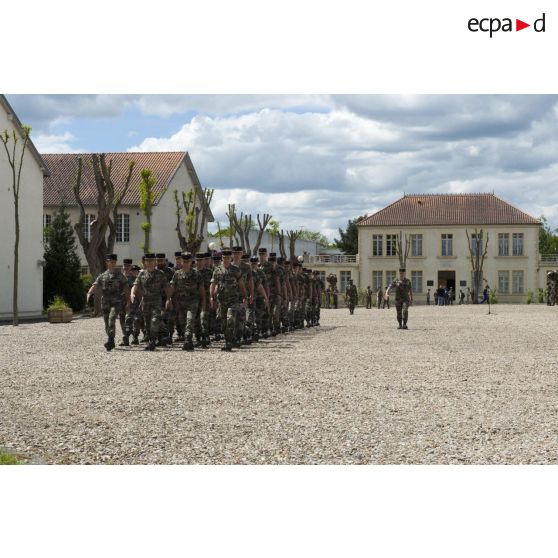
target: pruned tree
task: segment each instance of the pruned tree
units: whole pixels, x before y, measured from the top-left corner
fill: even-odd
[[[18,157],[17,146],[20,140],[20,138],[14,129],[11,134],[6,129],[0,136],[0,137],[7,155],[9,165],[11,169],[11,187],[13,195],[14,209],[15,239],[14,244],[12,307],[13,315],[12,322],[14,327],[19,325],[18,301],[19,271],[19,252],[20,232],[19,209],[21,179],[24,157],[29,141],[31,130],[30,126],[22,126],[23,135],[21,149]],[[10,139],[13,145],[9,148]]]
[[[260,215],[258,212],[257,216],[257,220],[259,231],[258,229],[258,234],[255,245],[253,249],[253,255],[257,255],[265,231],[272,218],[271,214],[264,213],[262,219],[260,219]]]
[[[234,232],[234,236],[236,243],[240,245],[246,253],[251,253],[250,232],[254,227],[254,222],[252,217],[249,213],[245,215],[241,212],[240,216],[237,215],[234,204],[230,204],[229,207],[228,217]]]
[[[296,256],[295,252],[296,242],[301,235],[303,231],[301,230],[296,231],[292,230],[288,230],[287,234],[289,241],[289,256],[291,261],[293,262],[296,260]]]
[[[199,251],[202,243],[205,238],[204,231],[210,211],[210,206],[214,193],[213,189],[204,188],[202,197],[198,194],[196,189],[191,189],[186,192],[182,191],[181,201],[175,188],[173,193],[176,206],[177,223],[176,228],[178,238],[182,250],[194,253]],[[185,213],[184,218],[185,234],[182,233],[182,210]]]
[[[478,297],[481,290],[483,278],[483,266],[487,253],[489,238],[488,231],[486,234],[486,241],[483,246],[483,240],[484,232],[481,228],[479,232],[475,227],[475,233],[472,234],[473,238],[470,238],[468,230],[465,231],[467,238],[470,256],[473,280],[473,304],[478,304]]]
[[[95,277],[103,271],[105,266],[104,258],[107,253],[113,251],[116,234],[115,220],[118,210],[130,184],[132,172],[135,165],[134,161],[129,162],[128,173],[121,188],[116,189],[111,177],[112,171],[112,159],[107,166],[106,157],[104,153],[91,155],[91,161],[97,194],[96,204],[97,218],[91,223],[89,239],[84,233],[84,225],[86,217],[85,207],[81,195],[81,185],[83,165],[82,157],[78,157],[78,167],[73,191],[79,210],[79,221],[73,226],[84,253],[92,276]],[[100,292],[95,297],[95,315],[100,313]]]
[[[280,256],[286,259],[285,240],[285,234],[283,230],[284,229],[281,229],[279,235],[278,235]]]
[[[279,236],[280,226],[279,222],[275,219],[271,219],[269,222],[267,229],[271,242],[271,251],[275,250],[274,249],[274,242],[275,238]]]
[[[155,194],[153,190],[157,180],[150,169],[142,169],[141,174],[141,180],[138,186],[140,197],[140,208],[146,219],[146,221],[142,223],[141,227],[144,232],[144,241],[141,247],[144,253],[147,254],[150,250],[151,219],[153,206],[155,199]]]
[[[399,260],[400,268],[406,268],[406,263],[410,248],[410,244],[408,235],[403,235],[402,231],[400,231],[396,241],[396,250]]]

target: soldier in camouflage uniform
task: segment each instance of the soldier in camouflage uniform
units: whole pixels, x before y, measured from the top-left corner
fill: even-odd
[[[148,344],[145,350],[154,351],[159,338],[162,314],[162,299],[168,309],[171,305],[168,300],[173,292],[164,272],[156,267],[156,259],[155,254],[150,253],[145,255],[145,267],[139,274],[134,284],[132,291],[132,304],[137,296],[143,296],[141,308],[148,338]]]
[[[183,343],[185,339],[184,327],[185,325],[185,320],[181,320],[177,314],[178,310],[179,311],[175,305],[173,305],[172,314],[174,318],[174,324],[176,328],[177,337],[177,341]],[[175,265],[173,275],[182,268],[183,263],[182,260],[182,251],[175,251],[174,254],[175,261]],[[172,282],[172,276],[170,280]]]
[[[258,252],[259,256],[260,269],[262,270],[265,276],[265,284],[266,292],[269,302],[269,311],[266,312],[264,320],[264,330],[263,337],[267,338],[270,330],[272,336],[276,336],[278,331],[279,325],[278,307],[277,304],[280,291],[279,279],[274,265],[275,259],[275,253],[269,254],[273,261],[269,261],[266,248],[260,248]]]
[[[257,256],[252,256],[250,259],[251,270],[254,283],[254,299],[252,304],[254,311],[254,318],[255,320],[253,337],[255,341],[259,340],[260,336],[263,336],[264,330],[264,321],[266,309],[269,309],[269,302],[265,286],[266,279],[263,271],[258,266],[259,260]]]
[[[386,290],[385,294],[385,298],[389,300],[389,294],[392,289],[395,289],[395,302],[397,314],[397,318],[399,325],[398,329],[408,329],[407,325],[408,317],[408,308],[412,303],[413,298],[412,293],[412,285],[409,279],[405,277],[406,270],[403,268],[399,268],[399,278],[390,284]]]
[[[346,299],[349,310],[351,315],[354,314],[354,309],[357,304],[358,296],[358,292],[356,287],[353,283],[353,279],[349,279],[349,284],[346,289]]]
[[[135,300],[133,304],[130,304],[129,310],[125,315],[125,333],[122,345],[127,346],[129,345],[129,338],[131,334],[133,337],[131,344],[135,345],[139,345],[139,339],[140,325],[138,317],[140,308],[140,300]],[[127,272],[128,262],[132,262],[132,260],[124,260],[123,271],[128,282],[128,286],[131,292],[134,283],[140,270],[139,266],[136,265],[130,266],[128,275]]]
[[[162,345],[172,344],[172,338],[174,330],[174,311],[169,305],[168,309],[165,304],[165,300],[163,295],[162,302],[163,312],[162,310],[161,325],[159,331],[159,343]],[[165,275],[169,284],[175,272],[169,267],[165,253],[156,253],[157,268],[161,270]]]
[[[278,300],[279,332],[284,333],[287,331],[286,324],[288,299],[289,299],[286,271],[284,265],[284,258],[279,256],[276,260],[276,270],[279,280],[279,285],[280,287]]]
[[[196,316],[198,315],[198,307],[205,307],[205,293],[202,276],[197,270],[192,268],[192,255],[185,251],[182,255],[181,269],[176,270],[171,281],[172,292],[171,303],[176,312],[177,322],[185,333],[185,339],[182,349],[186,351],[194,351],[193,336]],[[202,343],[202,347],[206,348],[208,344]]]
[[[210,335],[215,333],[216,328],[215,311],[209,306],[211,280],[213,273],[213,267],[211,253],[206,251],[203,256],[203,266],[201,273],[204,288],[206,303],[200,314],[200,320],[203,344],[208,347],[210,343]]]
[[[558,283],[558,272],[554,271],[549,271],[547,274],[547,289],[546,287],[547,295],[547,305],[552,306],[556,305],[556,299],[558,295],[557,289]]]
[[[127,314],[126,309],[128,306],[126,303],[122,308],[119,314],[119,319],[122,332],[123,336],[123,339],[119,346],[129,346],[129,337],[132,333],[131,329],[129,330],[126,324],[126,318]],[[126,279],[127,279],[129,291],[130,293],[132,287],[135,280],[135,276],[132,272],[133,259],[123,259],[122,272]],[[130,310],[131,312],[131,305]]]
[[[286,319],[287,331],[294,331],[295,311],[295,285],[293,268],[291,260],[285,260],[285,268],[287,280],[288,290],[287,288],[288,299],[287,304]]]
[[[223,260],[222,265],[214,269],[210,290],[210,299],[212,307],[217,308],[217,301],[219,304],[218,308],[225,335],[225,344],[222,350],[228,351],[232,351],[235,334],[235,319],[238,314],[238,289],[242,294],[245,303],[247,297],[247,293],[240,269],[232,264],[232,254],[231,250],[222,250],[222,256]]]
[[[323,281],[321,280],[319,271],[314,271],[315,284],[314,285],[316,290],[315,295],[314,322],[316,326],[319,326],[321,305],[322,295],[324,287]]]
[[[87,293],[87,302],[97,289],[101,289],[102,295],[101,307],[105,324],[105,330],[108,337],[107,341],[104,345],[107,351],[111,351],[115,346],[115,330],[116,318],[120,315],[124,308],[129,309],[130,301],[130,293],[127,280],[121,272],[116,270],[117,257],[116,254],[110,254],[105,257],[107,270],[98,276]]]
[[[243,261],[243,255],[244,249],[240,246],[234,246],[232,250],[233,259],[232,263],[240,269],[243,281],[248,293],[247,306],[253,300],[254,290],[251,268],[246,258],[249,258],[248,254]],[[235,339],[232,344],[238,348],[242,343],[251,344],[252,340],[248,332],[247,325],[247,308],[242,302],[242,296],[239,290],[238,294],[239,298],[237,309]]]

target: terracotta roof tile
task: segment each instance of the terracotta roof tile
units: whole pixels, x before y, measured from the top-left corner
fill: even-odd
[[[128,170],[128,164],[131,159],[136,163],[133,172],[129,189],[121,205],[139,205],[139,191],[137,187],[141,180],[140,173],[142,169],[149,168],[154,174],[157,180],[154,187],[156,204],[166,189],[173,175],[187,154],[186,152],[142,152],[122,153],[106,153],[107,164],[112,159],[112,169],[111,174],[116,191],[121,190],[124,186]],[[97,192],[91,162],[91,154],[45,154],[41,155],[48,167],[51,175],[43,179],[44,206],[59,206],[63,199],[67,206],[77,206],[73,191],[78,164],[78,157],[82,156],[83,164],[81,191],[84,205],[96,205]]]
[[[538,220],[504,201],[493,194],[480,193],[478,194],[440,194],[406,195],[384,208],[360,221],[358,226],[410,226],[433,225],[508,225],[539,224]]]

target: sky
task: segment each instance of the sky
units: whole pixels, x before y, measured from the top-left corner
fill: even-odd
[[[136,151],[188,151],[203,186],[214,188],[213,214],[223,225],[228,203],[235,203],[237,210],[246,213],[271,213],[284,229],[301,228],[324,233],[331,241],[350,219],[379,210],[406,193],[492,192],[535,217],[544,215],[553,227],[558,227],[558,95],[223,95],[10,95],[6,96],[23,123],[33,126],[32,138],[40,153]]]

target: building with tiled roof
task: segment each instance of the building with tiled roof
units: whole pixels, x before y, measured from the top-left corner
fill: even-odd
[[[375,291],[386,288],[398,275],[399,259],[397,252],[397,238],[408,239],[409,253],[406,263],[407,275],[412,282],[416,302],[426,302],[428,291],[433,304],[435,290],[441,286],[452,290],[459,296],[461,290],[468,296],[472,286],[471,256],[467,234],[472,238],[476,229],[483,232],[483,244],[487,250],[482,276],[501,301],[524,302],[529,291],[536,293],[545,286],[546,270],[540,261],[538,249],[539,220],[508,203],[492,193],[472,194],[419,194],[405,195],[384,208],[358,222],[359,240],[359,253],[355,256],[323,257],[314,257],[312,268],[323,269],[325,275],[332,271],[337,272],[341,291],[350,277],[364,290],[368,285]]]
[[[43,177],[47,177],[49,173],[48,167],[32,142],[29,140],[24,157],[21,174],[19,208],[20,238],[19,245],[18,314],[20,319],[41,317],[43,304],[43,234],[41,222],[43,196],[42,191]],[[15,228],[14,201],[12,187],[12,170],[3,144],[0,144],[0,235],[2,241],[0,248],[0,320],[13,320],[13,283]],[[24,135],[22,124],[5,97],[0,94],[0,133],[7,131],[10,136],[15,132],[17,139],[16,159],[18,161]],[[11,138],[8,147],[14,148]]]
[[[181,192],[196,191],[198,200],[203,198],[203,189],[188,152],[121,152],[119,153],[106,153],[106,160],[112,162],[111,175],[116,195],[123,190],[127,176],[130,160],[135,162],[129,189],[123,198],[118,217],[115,249],[120,259],[129,258],[139,261],[143,252],[141,247],[144,236],[141,224],[146,220],[139,207],[139,187],[141,170],[146,168],[152,171],[156,179],[153,191],[155,195],[152,219],[151,240],[150,245],[153,250],[171,255],[176,250],[180,249],[176,231],[176,208],[173,195],[174,190],[178,191],[181,200]],[[80,192],[86,211],[86,224],[83,231],[87,234],[91,223],[96,217],[96,202],[97,192],[91,162],[91,154],[42,154],[50,173],[43,181],[44,213],[44,226],[49,224],[56,210],[62,202],[68,207],[72,221],[77,222],[79,215],[76,201],[73,190],[78,166],[78,159],[82,157],[83,165]],[[79,251],[83,267],[88,265],[80,246]],[[209,210],[209,221],[214,221],[213,216]],[[207,224],[205,235],[207,245]]]

